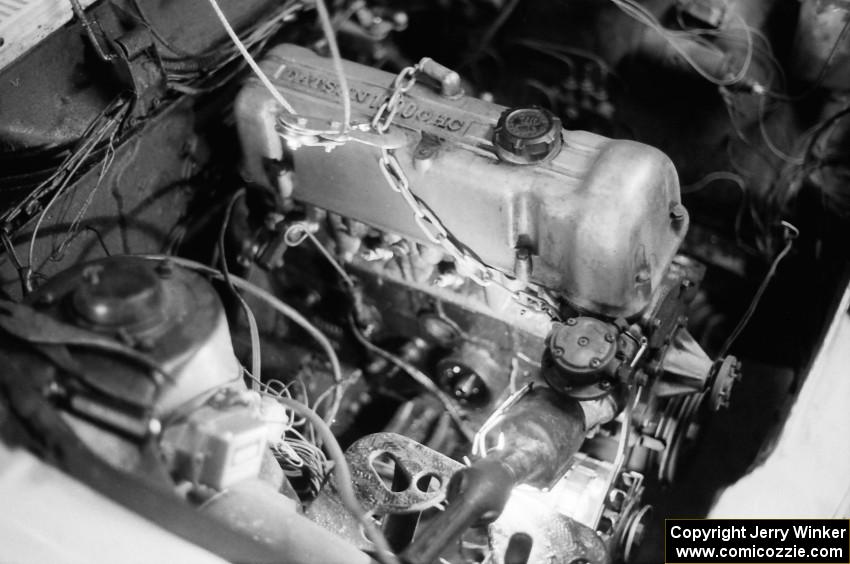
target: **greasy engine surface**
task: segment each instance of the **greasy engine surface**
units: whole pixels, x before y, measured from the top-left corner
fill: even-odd
[[[801,2],[799,15],[778,1],[686,0],[549,3],[542,0],[420,2],[251,2],[113,0],[80,4],[38,29],[56,31],[21,57],[2,50],[7,36],[18,54],[25,49],[0,16],[0,187],[3,254],[0,305],[0,435],[171,532],[230,561],[311,563],[594,564],[658,562],[661,522],[651,505],[702,515],[716,490],[755,461],[770,424],[796,388],[846,274],[844,200],[848,62],[850,9],[814,0]],[[714,448],[691,465],[702,432],[714,439]],[[742,381],[741,356],[762,379]]]
[[[544,112],[526,115],[527,124],[501,124],[502,140],[495,131],[504,108],[458,93],[440,93],[440,83],[427,76],[409,90],[393,119],[395,138],[348,144],[328,152],[320,147],[290,151],[294,169],[292,198],[384,230],[429,243],[408,203],[388,187],[378,160],[382,144],[390,144],[418,198],[438,216],[448,231],[487,265],[566,297],[578,307],[612,317],[631,317],[645,308],[687,231],[687,215],[679,201],[678,182],[670,160],[653,148],[628,141],[616,141],[581,131],[562,132],[559,119],[548,124]],[[274,48],[262,64],[266,72],[300,115],[323,118],[328,127],[339,122],[339,91],[330,61],[295,45]],[[249,178],[274,188],[278,179],[266,172],[268,161],[283,161],[286,145],[275,132],[280,126],[269,92],[258,81],[239,95],[236,112]],[[346,67],[355,119],[368,122],[386,99],[394,75],[349,62]],[[556,144],[549,155],[537,162],[531,154],[535,144]],[[498,157],[496,145],[506,145],[509,156]],[[519,251],[527,253],[529,264],[517,264]],[[508,159],[512,155],[526,163],[517,165]]]

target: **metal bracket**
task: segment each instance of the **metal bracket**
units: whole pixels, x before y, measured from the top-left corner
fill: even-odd
[[[143,26],[138,26],[128,30],[115,12],[121,8],[109,2],[96,7],[87,14],[80,9],[75,11],[83,24],[99,58],[112,66],[118,80],[133,92],[136,101],[131,118],[141,118],[157,107],[166,91],[167,82],[165,73],[152,36],[149,30]],[[101,40],[111,48],[108,54],[101,44]],[[95,27],[100,33],[94,32]]]
[[[355,492],[365,510],[377,514],[416,513],[437,505],[444,499],[449,480],[463,465],[405,436],[386,432],[369,435],[357,441],[345,452],[351,471]],[[395,472],[401,472],[403,480],[394,482],[393,492],[386,486],[374,466],[374,462],[384,455],[395,461]]]

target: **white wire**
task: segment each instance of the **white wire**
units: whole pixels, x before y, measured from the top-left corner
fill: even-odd
[[[303,222],[299,222],[290,226],[284,233],[284,240],[288,246],[299,246],[305,239],[309,239],[336,271],[344,282],[350,288],[354,288],[355,284],[353,280],[341,265],[311,231],[309,225]]]
[[[752,299],[747,309],[732,332],[727,338],[716,357],[723,358],[728,353],[732,346],[749,322],[758,306],[764,293],[775,275],[779,265],[786,256],[791,250],[795,241],[799,235],[799,230],[793,225],[786,221],[781,221],[782,224],[785,229],[785,245],[772,262],[769,268]]]
[[[779,158],[789,164],[800,166],[804,164],[805,160],[803,156],[792,156],[781,150],[773,143],[767,131],[765,120],[766,106],[765,108],[766,96],[760,97],[758,115],[759,127],[761,135],[768,149]]]
[[[344,454],[338,442],[328,426],[317,413],[300,402],[287,398],[277,398],[280,403],[296,412],[296,414],[306,418],[321,437],[324,447],[330,458],[334,463],[333,470],[337,492],[343,505],[360,523],[367,537],[375,546],[376,551],[375,556],[383,564],[400,564],[399,560],[392,551],[382,531],[363,508],[360,503],[354,490],[351,472]]]
[[[325,36],[332,59],[334,68],[339,84],[341,101],[343,106],[343,123],[340,130],[341,133],[347,133],[350,127],[351,119],[351,105],[349,89],[347,81],[342,64],[342,60],[337,42],[335,33],[326,4],[324,0],[316,0],[316,7],[319,17],[322,29]]]
[[[699,34],[691,31],[677,32],[665,28],[649,10],[633,0],[611,0],[617,7],[632,18],[657,32],[698,74],[708,81],[718,86],[728,86],[741,81],[746,75],[751,64],[753,49],[752,33],[743,18],[738,17],[747,36],[747,54],[741,68],[734,76],[726,79],[719,79],[713,76],[700,66],[687,51],[678,43],[677,39],[694,39],[699,37]]]
[[[296,113],[292,106],[272,83],[256,62],[231,26],[216,0],[207,0],[233,43],[251,69],[279,104],[287,111],[292,114]]]
[[[698,181],[692,184],[686,185],[681,187],[681,192],[683,195],[688,194],[692,194],[700,191],[713,182],[720,180],[726,180],[736,183],[742,192],[746,192],[746,182],[741,176],[733,172],[725,171],[716,171],[708,174]]]
[[[28,262],[27,266],[31,272],[34,267],[34,249],[39,230],[49,211],[59,198],[61,196],[65,194],[65,189],[79,169],[84,164],[99,142],[106,134],[111,124],[109,127],[105,127],[92,138],[86,141],[80,148],[79,154],[82,155],[56,190],[51,198],[41,212],[33,229],[28,250]]]
[[[409,363],[376,345],[367,339],[355,322],[354,317],[349,315],[349,325],[356,340],[368,350],[398,367],[412,379],[429,392],[441,403],[465,439],[472,443],[476,435],[470,429],[448,395],[444,392],[425,374]]]
[[[262,385],[261,344],[258,325],[254,314],[250,306],[230,282],[230,273],[228,269],[224,237],[232,216],[233,210],[237,201],[246,194],[243,187],[235,193],[231,198],[226,209],[224,219],[217,243],[219,250],[222,269],[227,284],[239,303],[245,315],[248,324],[251,346],[251,374],[254,379],[254,389],[257,389],[257,384]]]

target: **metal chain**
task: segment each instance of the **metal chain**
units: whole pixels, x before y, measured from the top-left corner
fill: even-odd
[[[391,189],[401,195],[413,213],[416,222],[420,229],[429,241],[442,247],[455,261],[459,271],[480,285],[485,286],[493,282],[494,277],[491,270],[467,251],[454,242],[449,231],[444,226],[437,215],[420,199],[411,191],[409,182],[393,150],[382,148],[382,154],[379,160],[381,170]]]
[[[502,280],[499,272],[489,267],[456,240],[427,204],[412,192],[409,181],[395,153],[395,147],[403,146],[403,140],[391,140],[389,129],[402,105],[404,96],[416,83],[418,74],[429,59],[425,58],[415,65],[404,68],[394,79],[388,98],[380,105],[369,123],[352,124],[348,132],[341,134],[335,126],[320,118],[313,118],[282,112],[278,119],[279,133],[291,145],[322,146],[329,150],[348,142],[357,142],[380,148],[379,167],[390,188],[400,194],[414,215],[415,221],[427,239],[440,247],[453,258],[459,273],[466,276],[481,286],[496,285],[509,292],[522,307],[546,313],[552,319],[559,319],[558,307],[550,297],[544,294],[538,294],[528,288],[517,291]]]
[[[435,213],[418,197],[411,190],[409,181],[393,149],[382,147],[379,162],[382,172],[390,188],[401,195],[413,213],[416,223],[428,240],[439,246],[453,258],[460,273],[467,276],[480,286],[487,286],[493,283],[511,292],[519,303],[528,308],[547,313],[552,317],[558,318],[557,308],[546,300],[525,290],[517,291],[511,289],[500,280],[497,273],[477,258],[467,249],[459,245]],[[372,128],[379,134],[385,134],[402,105],[404,94],[412,88],[421,69],[422,62],[416,65],[404,68],[395,78],[390,95],[378,109],[371,122]]]
[[[491,270],[467,251],[454,242],[453,238],[435,213],[419,198],[411,191],[409,181],[393,150],[382,146],[379,162],[381,170],[391,189],[401,195],[413,213],[416,223],[429,241],[440,246],[454,259],[459,270],[463,274],[468,276],[479,285],[485,286],[493,282],[494,276]],[[422,64],[404,68],[395,78],[390,96],[378,109],[371,122],[372,127],[381,135],[388,130],[403,101],[404,96],[414,85]]]
[[[410,90],[416,82],[416,77],[421,68],[422,62],[419,64],[405,68],[398,74],[394,80],[390,97],[379,107],[371,122],[371,126],[379,133],[384,133],[390,126],[401,105],[404,94]]]

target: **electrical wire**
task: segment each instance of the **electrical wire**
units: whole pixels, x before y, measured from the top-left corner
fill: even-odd
[[[820,169],[832,166],[823,155],[818,155],[818,148],[824,135],[841,119],[850,114],[850,105],[846,105],[810,128],[799,137],[806,140],[806,145],[802,155],[803,163],[798,167],[786,167],[783,175],[774,181],[767,195],[773,198],[772,202],[773,207],[780,207],[787,204],[807,177]],[[825,205],[836,204],[843,208],[846,204],[835,198],[839,195],[831,191],[827,185],[821,187]],[[835,156],[840,160],[839,153],[835,152]],[[785,177],[790,173],[790,178]]]
[[[116,125],[120,129],[125,119],[129,114],[130,102],[122,96],[118,96],[99,113],[86,128],[75,143],[74,147],[52,174],[31,191],[30,195],[22,202],[3,214],[2,219],[3,223],[10,223],[32,206],[34,201],[38,200],[55,188],[56,184],[78,162],[93,136],[98,134],[102,127],[107,129]],[[113,114],[118,115],[123,109],[123,115],[116,120]]]
[[[574,62],[570,59],[561,57],[570,56],[574,56],[589,60],[596,64],[602,71],[605,74],[619,78],[603,58],[590,51],[556,43],[547,42],[531,38],[520,38],[509,43],[512,45],[519,45],[557,58],[571,67],[571,71],[574,67]]]
[[[353,289],[355,285],[354,281],[337,260],[333,256],[330,252],[318,239],[312,232],[309,225],[304,222],[299,222],[291,225],[284,233],[284,241],[289,246],[299,246],[304,240],[309,239],[318,250],[336,271],[349,289]]]
[[[504,25],[515,10],[519,4],[521,0],[507,0],[494,21],[488,28],[477,45],[477,47],[460,67],[463,68],[477,61],[480,57],[487,49],[491,42],[498,32]]]
[[[700,191],[710,184],[719,180],[725,180],[733,182],[738,185],[742,192],[745,192],[745,181],[741,176],[735,173],[727,171],[717,171],[708,174],[698,181],[692,184],[681,187],[681,194],[684,195],[692,194]]]
[[[306,488],[297,488],[298,494],[311,498],[318,496],[325,481],[325,477],[329,466],[329,462],[322,449],[304,438],[292,436],[286,436],[278,445],[272,445],[272,450],[285,475],[290,478],[300,478],[306,480],[307,484]],[[288,434],[296,434],[296,430],[289,430]]]
[[[800,156],[792,156],[779,149],[773,142],[767,132],[765,122],[765,102],[768,97],[762,96],[759,101],[758,121],[761,135],[768,149],[776,156],[787,163],[798,166],[804,164],[804,157]]]
[[[27,283],[27,274],[30,270],[22,264],[6,229],[2,229],[0,232],[0,238],[7,256],[9,256],[18,274],[21,287],[22,295],[25,296],[29,293],[30,289]]]
[[[747,52],[743,63],[738,71],[728,78],[717,78],[704,69],[679,42],[683,39],[696,41],[704,46],[709,47],[705,43],[700,41],[699,33],[692,31],[676,31],[665,28],[649,10],[634,0],[610,0],[622,11],[640,23],[654,30],[701,76],[706,80],[718,86],[730,86],[740,82],[746,77],[752,61],[753,45],[752,35],[749,27],[741,16],[736,16],[746,34],[747,40]]]
[[[289,390],[289,385],[285,384],[280,380],[274,378],[267,380],[264,384],[264,392],[279,397],[292,397],[292,396]]]
[[[83,204],[75,215],[67,230],[65,237],[59,245],[55,247],[51,253],[50,260],[57,260],[63,255],[68,246],[73,240],[79,231],[79,227],[81,222],[91,205],[97,192],[100,188],[106,175],[113,163],[115,158],[115,140],[120,130],[116,128],[110,136],[107,148],[106,155],[103,159],[96,183],[87,196]]]
[[[754,213],[752,207],[748,206],[748,193],[746,181],[742,176],[736,173],[728,171],[717,171],[708,174],[698,181],[682,187],[681,192],[682,196],[693,194],[698,192],[715,182],[724,180],[735,183],[741,192],[741,199],[735,214],[734,227],[735,239],[738,246],[745,251],[754,255],[764,254],[743,242],[741,235],[741,229],[743,218],[743,213],[745,208],[749,208],[751,219],[758,231],[762,232],[764,228],[760,220]]]
[[[633,392],[630,388],[623,412],[623,422],[620,431],[620,435],[614,460],[614,472],[612,472],[608,485],[609,490],[614,486],[616,479],[620,476],[628,461],[628,450],[632,425],[632,420],[633,408],[637,403],[643,390],[643,386],[637,385]]]
[[[285,303],[269,292],[242,278],[231,274],[230,279],[234,286],[264,301],[276,311],[299,326],[314,339],[327,356],[331,366],[335,387],[332,403],[324,417],[329,424],[334,420],[342,399],[341,385],[343,381],[342,372],[338,357],[329,339],[297,310]],[[189,259],[167,255],[147,254],[149,255],[137,255],[148,260],[170,261],[177,265],[197,271],[224,281],[224,276],[219,270]]]
[[[770,41],[762,32],[746,23],[744,19],[739,19],[743,29],[747,31],[748,35],[761,40],[763,47],[756,42],[753,43],[753,48],[768,59],[779,78],[783,88],[787,81],[785,70],[776,58]],[[749,41],[748,37],[743,38],[726,30],[689,29],[685,31],[693,32],[705,37],[722,38],[727,41]],[[758,87],[754,88],[758,91]]]
[[[176,46],[161,35],[155,26],[154,27],[138,0],[131,0],[131,2],[136,11],[139,18],[145,27],[158,42],[173,53],[182,57],[189,58],[197,56]]]
[[[246,371],[240,365],[238,373],[228,380],[214,385],[203,390],[182,401],[175,408],[170,408],[167,416],[162,419],[163,428],[170,427],[183,420],[203,405],[207,403],[211,398],[221,391],[236,385],[243,381]]]
[[[833,44],[829,53],[814,82],[806,89],[798,94],[788,95],[767,90],[763,93],[767,96],[786,102],[796,102],[805,98],[817,90],[824,80],[835,55],[845,36],[850,28],[850,18],[848,18],[838,36]]]
[[[101,35],[95,31],[92,23],[88,18],[79,0],[70,0],[72,10],[80,22],[80,24],[87,36],[97,56],[104,62],[109,62],[114,60],[118,56],[114,53],[107,53],[103,45],[101,45]]]
[[[287,111],[292,114],[296,113],[294,109],[261,69],[239,37],[227,19],[216,0],[207,0],[236,48],[250,68],[276,101]]]
[[[191,57],[173,58],[162,55],[163,66],[166,71],[167,84],[170,89],[188,95],[197,95],[215,90],[228,83],[236,76],[242,72],[243,65],[232,65],[241,58],[240,53],[235,47],[225,48],[215,46],[201,53],[196,54]],[[268,41],[277,33],[293,14],[304,7],[299,1],[286,1],[276,14],[263,20],[244,34],[240,39],[253,56],[263,51]],[[228,66],[234,66],[232,70],[220,76],[222,69]],[[215,77],[214,81],[206,81],[211,77]]]
[[[25,276],[27,288],[31,288],[35,259],[34,254],[37,237],[43,223],[49,211],[64,193],[78,171],[87,161],[104,137],[112,130],[112,140],[117,133],[112,127],[120,127],[123,117],[129,114],[130,105],[126,101],[119,97],[104,109],[87,128],[82,137],[84,140],[78,149],[73,152],[53,174],[33,191],[32,198],[37,198],[48,191],[53,190],[51,198],[41,211],[33,228],[27,253],[27,262]]]
[[[86,225],[83,229],[90,231],[94,234],[99,244],[104,252],[105,256],[109,257],[113,256],[106,244],[102,235],[98,229],[90,225]]]
[[[527,79],[523,81],[523,85],[543,96],[546,100],[547,108],[556,108],[559,101],[559,97],[557,92],[554,91],[557,89],[548,86],[537,80],[533,79]]]
[[[294,411],[284,406],[289,417],[285,423],[285,429],[278,441],[271,442],[270,447],[274,455],[284,472],[288,477],[305,479],[307,483],[306,491],[298,487],[299,494],[312,498],[318,495],[324,483],[329,463],[322,450],[318,445],[305,438],[295,427],[305,425],[308,421],[303,417],[297,417]],[[270,379],[262,387],[259,393],[280,403],[280,398],[286,398],[293,399],[289,391],[289,386],[276,379]],[[311,407],[306,402],[306,389],[304,407]],[[311,425],[310,431],[314,431]]]
[[[242,308],[248,322],[251,345],[251,373],[256,379],[253,386],[256,390],[256,382],[261,382],[261,350],[258,326],[253,311],[232,283],[226,256],[225,235],[232,216],[233,210],[239,199],[245,195],[245,189],[241,188],[234,193],[227,206],[218,238],[219,257],[222,271],[227,286]]]
[[[390,548],[386,539],[371,517],[362,507],[357,498],[353,488],[351,472],[339,443],[324,420],[314,411],[300,402],[287,398],[278,398],[279,402],[293,411],[298,415],[307,419],[320,436],[323,442],[324,448],[334,463],[333,471],[335,478],[335,485],[341,501],[348,511],[360,522],[366,535],[376,548],[376,557],[383,564],[400,564],[398,559]]]
[[[775,275],[778,267],[780,263],[790,251],[794,242],[799,235],[799,230],[787,221],[781,221],[785,231],[785,245],[772,262],[766,274],[753,297],[748,308],[732,332],[724,343],[719,352],[716,358],[723,358],[729,351],[736,340],[749,322],[759,304],[761,299],[769,284]]]
[[[336,34],[326,5],[325,0],[316,0],[316,9],[318,13],[320,22],[332,59],[340,90],[340,96],[343,108],[343,122],[340,129],[341,134],[347,133],[350,128],[351,118],[351,108],[350,93],[346,76],[344,70],[341,56],[336,38]]]
[[[32,269],[34,262],[34,248],[40,228],[49,211],[61,195],[65,194],[65,189],[81,166],[84,164],[93,151],[96,145],[106,132],[101,130],[100,134],[96,135],[92,140],[88,140],[84,145],[80,153],[77,161],[65,176],[64,180],[54,192],[50,199],[40,213],[32,232],[28,249],[28,258],[27,263],[29,268]]]
[[[308,239],[312,242],[312,243],[334,269],[346,286],[349,294],[353,294],[355,287],[355,282],[335,257],[331,253],[327,248],[312,232],[309,225],[305,222],[297,222],[288,227],[284,233],[284,242],[289,246],[293,247],[298,246]],[[335,384],[333,388],[329,388],[318,397],[314,405],[314,409],[317,409],[334,389],[339,388],[342,384]]]
[[[834,113],[813,128],[806,148],[805,155],[806,161],[813,155],[816,147],[821,137],[828,129],[832,127],[841,119],[850,114],[850,105],[847,105]]]
[[[333,388],[328,388],[321,393],[316,399],[314,403],[314,409],[318,411],[319,406],[323,404],[327,399],[327,398],[331,396],[333,392]],[[362,371],[358,369],[349,374],[344,381],[343,385],[347,387],[359,379],[362,375]]]
[[[360,330],[353,316],[349,316],[349,325],[357,341],[365,348],[374,354],[390,362],[402,370],[412,379],[437,398],[444,407],[458,429],[467,441],[472,442],[476,434],[468,426],[450,398],[425,374],[409,363],[376,345],[367,339]]]
[[[17,271],[21,271],[24,267],[19,258],[12,242],[6,230],[0,230],[0,237],[6,253],[10,258]]]
[[[246,371],[246,375],[253,379],[259,381],[259,385],[256,391],[262,395],[275,399],[282,397],[293,398],[287,385],[277,379],[272,378],[265,382],[256,379]],[[297,425],[302,425],[306,422],[302,419],[296,419],[293,415],[286,421],[288,429]],[[303,403],[310,405],[305,402]]]

